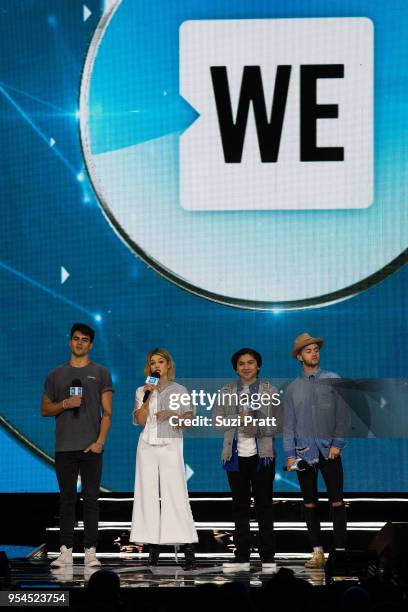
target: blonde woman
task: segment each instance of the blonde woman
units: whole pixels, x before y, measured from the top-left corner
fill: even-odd
[[[176,398],[188,393],[187,389],[174,381],[175,371],[175,364],[169,352],[161,348],[155,348],[147,354],[144,373],[147,377],[159,371],[160,377],[157,386],[149,384],[137,388],[133,415],[135,424],[143,427],[138,444],[136,458],[135,490],[130,541],[150,544],[149,565],[157,565],[160,545],[183,545],[185,560],[185,569],[195,569],[195,559],[193,543],[198,541],[188,497],[185,475],[182,429],[184,420],[193,417],[193,412],[190,406],[184,406],[178,401],[178,408],[174,409],[174,404],[170,405]],[[145,396],[146,391],[150,391],[149,397]]]

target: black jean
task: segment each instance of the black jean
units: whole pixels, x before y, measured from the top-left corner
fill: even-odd
[[[273,482],[275,475],[275,461],[257,471],[258,456],[256,455],[251,457],[239,457],[239,471],[227,471],[228,479],[232,494],[233,519],[235,524],[234,541],[236,547],[235,556],[239,561],[249,561],[251,544],[250,520],[251,487],[254,498],[255,509],[259,527],[259,553],[263,562],[273,561],[275,552],[275,541],[273,511]]]
[[[55,466],[60,492],[60,546],[64,545],[68,548],[73,547],[74,539],[75,515],[75,509],[77,497],[77,484],[78,474],[81,478],[81,488],[83,500],[84,540],[84,548],[95,547],[97,543],[99,512],[98,501],[102,468],[102,454],[80,451],[69,451],[67,452],[56,452],[55,459]]]
[[[334,548],[346,548],[347,522],[346,512],[344,504],[332,506],[333,503],[343,502],[343,468],[340,456],[335,459],[324,459],[323,455],[319,452],[319,462],[308,469],[297,472],[298,478],[302,493],[304,504],[315,504],[315,507],[305,507],[305,517],[312,547],[321,545],[320,521],[317,507],[318,501],[318,471],[320,470],[327,489],[333,523]]]

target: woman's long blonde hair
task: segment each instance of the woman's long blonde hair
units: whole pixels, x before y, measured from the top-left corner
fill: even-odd
[[[175,364],[173,359],[170,353],[166,349],[160,348],[155,348],[147,353],[145,366],[144,371],[146,377],[152,374],[150,363],[150,361],[153,355],[158,355],[162,357],[166,360],[168,364],[167,379],[173,381],[175,377]]]

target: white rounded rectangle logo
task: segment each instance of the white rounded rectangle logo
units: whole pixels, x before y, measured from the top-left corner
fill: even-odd
[[[193,211],[355,209],[370,207],[373,200],[373,23],[367,17],[336,18],[238,20],[188,20],[180,26],[180,93],[199,114],[199,118],[180,136],[180,202],[183,208]]]

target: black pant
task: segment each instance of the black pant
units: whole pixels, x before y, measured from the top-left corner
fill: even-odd
[[[77,484],[78,474],[81,478],[81,488],[83,500],[84,540],[84,548],[96,546],[97,542],[99,513],[98,500],[102,468],[102,454],[80,451],[69,451],[67,452],[56,452],[55,461],[56,473],[60,491],[60,546],[65,545],[68,549],[74,546],[75,509],[77,496]]]
[[[346,544],[347,526],[346,510],[344,504],[335,507],[331,504],[343,501],[343,470],[341,458],[340,456],[335,459],[324,459],[323,455],[319,452],[319,462],[308,469],[297,472],[297,474],[303,497],[304,504],[315,504],[315,507],[305,507],[305,517],[311,543],[312,547],[321,546],[320,522],[317,505],[318,503],[318,471],[321,471],[327,489],[333,522],[333,526],[334,544],[335,548],[345,548]]]
[[[259,553],[263,562],[273,561],[275,551],[275,541],[273,511],[273,482],[275,475],[275,461],[257,471],[258,455],[250,457],[239,457],[239,471],[227,471],[228,479],[232,494],[233,519],[235,524],[234,541],[236,548],[235,554],[236,558],[242,561],[249,561],[251,544],[250,527],[250,517],[251,485],[255,503],[255,509],[259,527]]]

